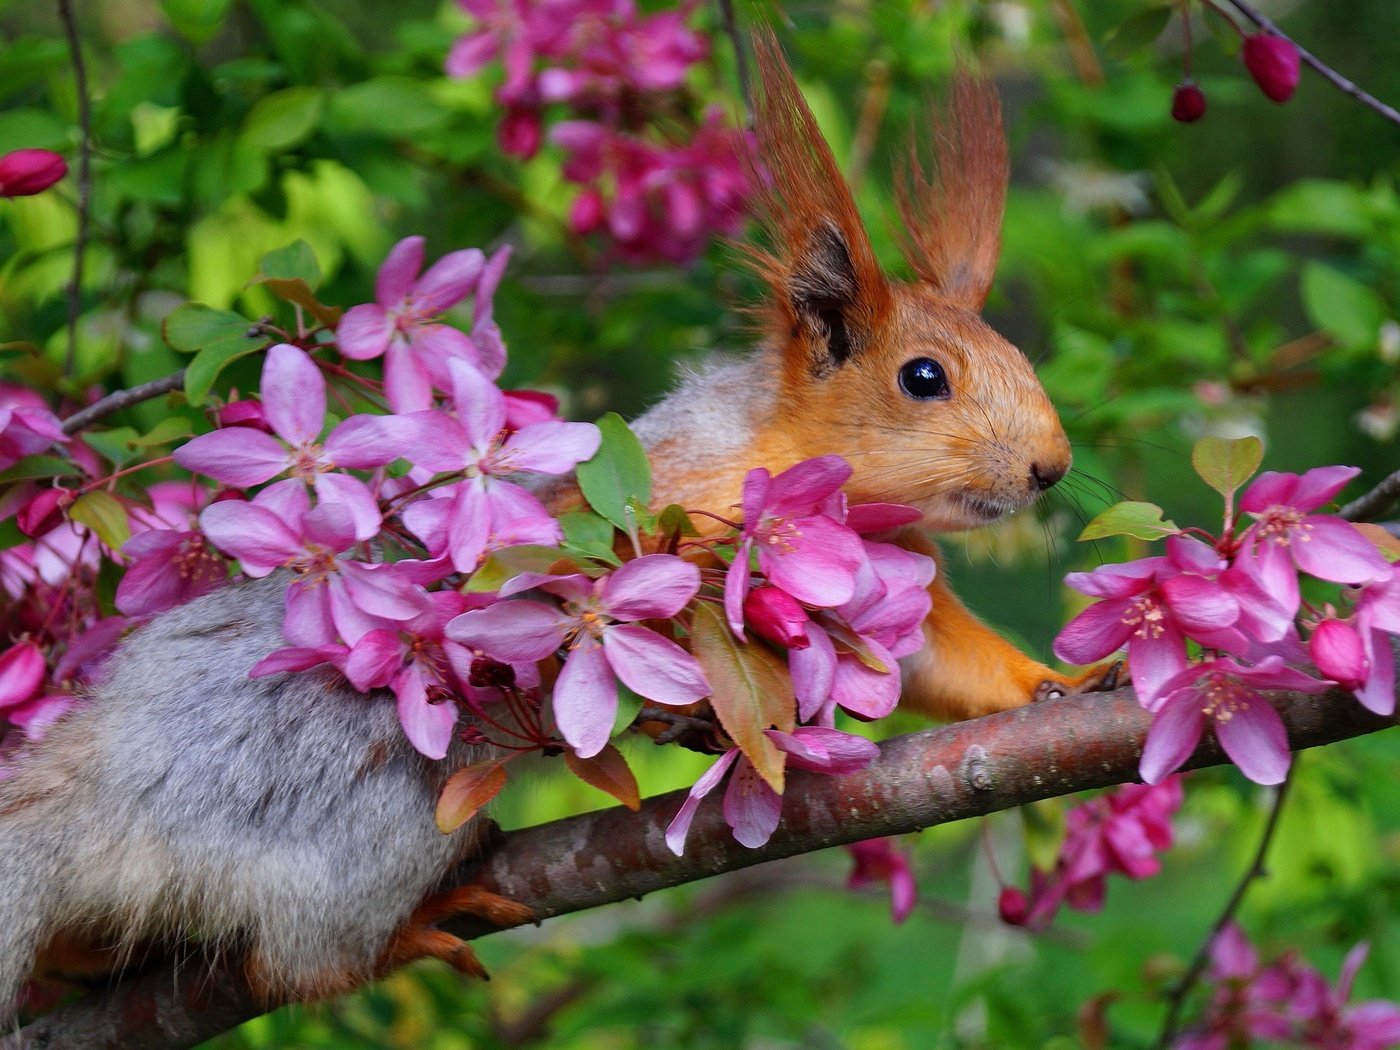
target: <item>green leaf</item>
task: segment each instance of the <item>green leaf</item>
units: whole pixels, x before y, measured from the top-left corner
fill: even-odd
[[[309,312],[320,324],[333,328],[338,324],[343,312],[342,308],[327,305],[318,301],[310,287],[303,279],[269,278],[254,279],[250,284],[260,284],[285,301],[299,305]]]
[[[78,468],[70,461],[59,457],[43,455],[32,455],[18,461],[5,470],[0,472],[0,485],[16,481],[75,475],[79,473]]]
[[[272,93],[258,100],[249,112],[240,131],[240,141],[254,148],[269,153],[285,150],[299,143],[311,134],[320,118],[324,107],[324,97],[319,89],[307,86],[294,86]]]
[[[595,511],[624,531],[633,526],[636,509],[647,507],[651,494],[650,466],[643,446],[622,418],[615,413],[608,413],[598,420],[597,424],[602,434],[602,442],[595,456],[577,468],[577,478],[584,496]]]
[[[1386,304],[1374,291],[1357,280],[1319,262],[1309,261],[1303,268],[1300,284],[1304,309],[1310,321],[1318,327],[1327,331],[1345,345],[1353,347],[1367,346],[1375,342],[1381,324],[1387,316]]]
[[[184,387],[187,400],[194,406],[202,405],[219,374],[226,366],[239,358],[263,349],[264,341],[256,341],[248,343],[238,344],[226,342],[211,345],[197,354],[186,367],[185,383]]]
[[[508,779],[504,765],[508,758],[501,758],[474,764],[457,771],[449,777],[438,800],[435,815],[436,826],[445,834],[450,833],[468,821],[500,792]]]
[[[1196,443],[1191,454],[1192,465],[1198,475],[1213,489],[1228,498],[1253,476],[1262,461],[1263,445],[1258,437],[1249,436],[1238,439],[1207,437]]]
[[[0,550],[6,550],[18,546],[29,543],[31,538],[22,533],[14,516],[0,521]]]
[[[595,514],[584,512],[569,512],[559,516],[559,521],[564,532],[566,548],[592,558],[614,565],[620,565],[621,561],[615,553],[613,545],[616,532],[612,523]]]
[[[130,528],[125,506],[114,496],[104,490],[92,490],[78,497],[68,509],[68,516],[72,521],[88,526],[103,544],[113,550],[119,550],[130,536]]]
[[[684,507],[678,504],[671,504],[664,508],[657,518],[657,530],[660,535],[669,538],[672,534],[687,537],[694,537],[700,534]]]
[[[162,321],[162,334],[166,343],[177,351],[193,354],[212,346],[247,346],[254,350],[267,342],[264,336],[249,333],[253,323],[243,316],[229,311],[216,309],[200,303],[189,303],[176,308]]]
[[[535,545],[517,545],[493,552],[471,576],[462,588],[465,593],[488,593],[496,591],[509,580],[525,572],[560,574],[575,573],[583,570],[558,548]]]
[[[772,727],[790,733],[795,723],[796,704],[791,679],[783,660],[762,644],[742,644],[733,636],[720,608],[712,602],[700,602],[694,609],[690,647],[704,669],[712,689],[710,702],[720,723],[762,777],[777,793],[783,790],[785,757],[763,731]]]
[[[312,290],[320,283],[322,276],[314,251],[304,239],[298,239],[290,244],[266,253],[260,260],[258,278],[263,279],[301,280]]]
[[[623,683],[618,681],[618,706],[610,736],[615,736],[631,727],[637,716],[647,703],[646,699],[637,694]]]
[[[1163,520],[1161,507],[1150,503],[1129,501],[1119,503],[1108,508],[1088,523],[1077,539],[1081,541],[1124,535],[1146,540],[1158,539],[1181,531],[1173,522]]]
[[[1125,58],[1154,41],[1166,27],[1173,12],[1172,6],[1160,5],[1138,12],[1119,25],[1109,36],[1105,45],[1105,51],[1109,56],[1119,59]]]
[[[1055,867],[1066,832],[1063,799],[1045,799],[1020,807],[1027,855],[1031,863],[1043,871],[1052,871]]]
[[[102,456],[117,466],[121,466],[137,456],[136,443],[139,439],[139,434],[133,427],[119,427],[101,431],[90,431],[84,434],[84,441]]]
[[[173,28],[196,44],[203,44],[216,35],[232,5],[232,0],[161,0],[161,7]]]
[[[161,420],[145,434],[136,439],[135,443],[138,447],[147,448],[162,446],[191,436],[192,428],[188,420],[178,416],[170,416]]]
[[[636,811],[640,809],[640,797],[638,785],[634,775],[620,751],[609,743],[596,755],[590,758],[582,758],[571,750],[565,752],[564,757],[567,766],[580,780],[610,795],[631,810]]]

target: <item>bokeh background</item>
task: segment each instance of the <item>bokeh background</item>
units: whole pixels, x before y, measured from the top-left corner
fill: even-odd
[[[1152,0],[846,0],[834,3],[737,3],[741,25],[772,24],[856,192],[882,259],[898,274],[889,166],[963,54],[995,76],[1004,98],[1014,166],[1001,270],[987,317],[1035,361],[1075,443],[1076,471],[1033,513],[952,543],[948,568],[968,603],[1039,654],[1074,607],[1063,573],[1144,552],[1126,541],[1075,544],[1080,524],[1117,498],[1155,500],[1177,521],[1210,524],[1215,502],[1189,471],[1189,444],[1203,434],[1262,436],[1272,470],[1351,462],[1373,483],[1396,467],[1400,346],[1400,130],[1307,73],[1288,105],[1269,103],[1240,68],[1233,31],[1193,2],[1194,72],[1210,103],[1205,119],[1185,126],[1168,115],[1185,43],[1179,15],[1149,41]],[[263,253],[304,238],[325,274],[322,302],[368,302],[377,265],[397,238],[424,233],[430,258],[460,247],[511,244],[516,252],[495,306],[512,355],[506,381],[555,391],[575,418],[640,411],[667,390],[678,363],[748,345],[743,309],[759,289],[719,240],[686,264],[619,260],[603,236],[573,234],[561,149],[549,143],[525,162],[497,146],[499,62],[464,80],[443,75],[448,48],[473,22],[458,6],[427,0],[108,0],[77,6],[94,102],[93,232],[79,325],[77,386],[125,387],[172,372],[185,360],[161,339],[160,319],[189,299],[259,317],[282,308],[249,281]],[[1106,1025],[1106,1046],[1150,1046],[1161,1018],[1160,992],[1199,944],[1250,855],[1264,817],[1265,794],[1230,770],[1194,774],[1161,877],[1113,884],[1101,914],[1068,913],[1039,937],[1000,925],[994,904],[1001,881],[1022,882],[1028,854],[1052,848],[1062,803],[928,831],[911,843],[923,897],[912,918],[896,927],[880,894],[845,892],[846,854],[809,856],[479,942],[492,982],[474,986],[434,966],[415,967],[342,1002],[277,1011],[218,1041],[220,1047],[854,1048],[1075,1047]],[[1358,997],[1400,997],[1395,741],[1387,733],[1306,754],[1265,878],[1251,893],[1241,919],[1267,953],[1294,949],[1331,976],[1355,941],[1372,943]],[[75,221],[71,178],[59,192],[0,205],[0,372],[41,385],[58,383]],[[78,111],[67,51],[54,5],[0,1],[0,152],[37,145],[73,155]],[[1279,0],[1259,6],[1289,34],[1380,98],[1400,102],[1400,7],[1391,0]],[[732,122],[744,120],[734,59],[717,6],[692,3],[688,21],[712,43],[659,132],[717,103]],[[609,803],[600,793],[543,769],[499,804],[496,817],[509,828]],[[688,785],[707,760],[634,745],[628,754],[649,792]],[[128,413],[138,429],[190,409],[156,400]],[[230,367],[215,390],[253,385],[256,360]]]

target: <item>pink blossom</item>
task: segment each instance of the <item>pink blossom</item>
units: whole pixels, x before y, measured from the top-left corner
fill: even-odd
[[[810,644],[806,627],[810,620],[804,608],[790,595],[775,586],[763,585],[750,591],[744,601],[743,610],[744,619],[758,635],[785,649],[806,649]]]
[[[1292,759],[1282,719],[1259,690],[1289,689],[1318,694],[1327,688],[1327,684],[1284,666],[1280,656],[1269,657],[1249,668],[1223,656],[1186,668],[1163,684],[1161,700],[1145,741],[1139,773],[1148,784],[1158,784],[1190,758],[1207,723],[1212,727],[1224,751],[1249,779],[1261,784],[1278,784],[1284,779]]]
[[[1392,714],[1395,709],[1395,665],[1389,636],[1400,635],[1400,570],[1392,566],[1387,577],[1364,587],[1357,601],[1353,624],[1361,643],[1367,673],[1363,682],[1355,690],[1358,700],[1371,711],[1384,716]]]
[[[452,489],[450,504],[444,509],[440,500],[418,501],[405,515],[406,524],[433,549],[435,539],[445,538],[445,549],[458,572],[474,571],[484,550],[517,542],[558,543],[562,536],[557,523],[535,496],[505,478],[516,473],[565,474],[596,453],[602,436],[594,424],[551,421],[528,424],[509,434],[505,429],[507,404],[503,394],[480,370],[460,360],[450,363],[455,418],[435,411],[412,416],[418,440],[407,456],[418,466],[433,472],[461,472],[467,478]]]
[[[505,663],[544,660],[563,647],[569,650],[553,691],[554,714],[560,733],[582,758],[599,753],[611,736],[618,701],[617,680],[642,697],[666,704],[688,704],[707,696],[711,689],[697,660],[673,641],[634,621],[675,617],[696,594],[700,583],[699,570],[692,564],[672,555],[655,554],[637,558],[594,581],[582,576],[552,577],[540,586],[564,599],[562,608],[534,600],[505,600],[485,609],[463,613],[448,624],[445,636]]]
[[[733,560],[726,573],[725,610],[730,627],[739,638],[744,638],[742,608],[750,584],[749,552],[756,551],[760,569],[770,582],[800,601],[816,607],[833,607],[850,600],[855,591],[856,573],[866,561],[859,537],[825,513],[821,505],[834,497],[851,474],[851,467],[840,456],[825,456],[804,461],[773,477],[764,467],[749,471],[744,481],[742,503],[744,521]]]
[[[497,282],[508,253],[498,252],[489,265],[481,251],[472,249],[448,253],[419,278],[424,256],[424,238],[415,235],[398,242],[380,268],[376,282],[376,303],[355,306],[346,312],[337,329],[337,342],[344,356],[361,361],[385,355],[384,373],[388,402],[396,413],[427,410],[433,403],[433,391],[450,389],[449,363],[464,361],[494,376],[500,373],[505,358],[497,336],[480,341],[438,321],[444,311],[476,291],[478,312],[485,310],[489,320],[489,298],[495,286],[482,290],[482,276],[491,266]]]
[[[26,148],[12,151],[0,157],[0,197],[15,197],[33,195],[44,191],[62,179],[67,173],[67,163],[61,155],[45,149]]]
[[[269,348],[262,374],[262,394],[267,420],[276,437],[250,427],[236,426],[198,436],[174,451],[177,464],[228,484],[244,487],[261,484],[285,472],[315,488],[319,502],[342,504],[350,514],[358,541],[376,536],[382,521],[376,499],[364,482],[336,468],[362,469],[382,466],[401,456],[414,435],[407,421],[395,416],[354,415],[338,425],[323,443],[318,439],[326,418],[326,381],[307,353],[286,343]]]
[[[748,848],[756,848],[766,843],[778,825],[783,798],[769,786],[738,748],[730,748],[692,787],[687,798],[667,829],[665,838],[669,848],[678,856],[682,855],[690,826],[702,800],[733,770],[723,801],[723,814],[737,841]],[[765,729],[765,734],[786,756],[787,766],[832,775],[844,775],[864,769],[879,755],[878,746],[864,738],[825,727],[799,726],[791,733]]]
[[[1309,640],[1309,651],[1314,663],[1323,676],[1351,690],[1359,690],[1370,675],[1370,662],[1359,634],[1351,624],[1338,619],[1327,619],[1318,624]]]
[[[1281,103],[1289,99],[1298,85],[1300,73],[1300,54],[1295,44],[1286,38],[1272,34],[1257,33],[1246,35],[1241,52],[1243,62],[1252,77],[1266,96],[1273,101]]]
[[[123,546],[123,553],[131,562],[117,587],[114,601],[119,611],[130,617],[146,616],[175,607],[214,589],[228,578],[228,564],[211,547],[196,526],[197,513],[208,496],[208,491],[187,482],[160,482],[148,489],[153,505],[151,512],[135,511],[129,517],[137,533]]]
[[[1172,847],[1173,838],[1172,818],[1181,805],[1183,794],[1180,777],[1171,775],[1155,786],[1131,784],[1122,786],[1074,807],[1066,817],[1066,836],[1052,872],[1033,872],[1031,897],[1011,895],[1003,903],[1004,918],[1013,924],[1041,930],[1048,924],[1061,903],[1080,911],[1097,911],[1103,906],[1106,876],[1115,872],[1136,880],[1152,877],[1161,869],[1158,854]]]
[[[888,883],[890,889],[892,919],[897,924],[902,923],[912,912],[917,900],[917,886],[907,851],[897,848],[893,839],[886,837],[860,841],[844,846],[853,858],[854,866],[847,880],[846,887],[852,890],[882,882]]]
[[[0,382],[0,470],[6,469],[22,458],[43,451],[55,442],[61,443],[70,440],[63,432],[61,422],[47,407],[40,396],[32,391],[14,384]]]
[[[45,679],[47,669],[43,654],[34,642],[26,639],[19,642],[0,654],[0,710],[20,705],[34,696]]]
[[[351,646],[372,629],[418,617],[427,606],[427,596],[394,565],[371,565],[339,557],[357,543],[351,513],[341,504],[327,502],[312,509],[304,487],[290,480],[265,490],[251,502],[218,501],[201,512],[200,524],[210,541],[240,562],[244,572],[257,579],[283,566],[295,573],[285,595],[284,635],[295,647],[320,647],[340,640]]]

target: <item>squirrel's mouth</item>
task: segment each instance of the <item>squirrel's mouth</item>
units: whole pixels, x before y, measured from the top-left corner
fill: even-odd
[[[1020,508],[1020,504],[1012,501],[969,490],[963,490],[957,493],[956,499],[961,508],[970,516],[988,523]]]

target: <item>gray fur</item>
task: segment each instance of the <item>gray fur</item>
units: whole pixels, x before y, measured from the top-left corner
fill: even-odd
[[[649,450],[671,441],[684,441],[688,450],[687,462],[699,457],[728,467],[751,446],[754,434],[774,415],[776,394],[773,377],[779,372],[771,351],[762,351],[740,358],[716,357],[694,368],[683,371],[674,390],[665,399],[629,425]]]
[[[246,671],[281,644],[283,577],[272,579],[228,587],[157,618],[122,645],[90,701],[55,724],[41,742],[15,758],[13,775],[0,783],[0,1023],[8,1021],[15,994],[33,966],[35,950],[57,930],[90,929],[127,948],[149,938],[200,934],[209,949],[244,948],[263,981],[294,995],[314,995],[330,971],[367,979],[395,931],[472,843],[467,828],[447,837],[433,826],[434,799],[444,768],[417,755],[402,733],[391,696],[362,696],[331,676],[311,672],[249,680]],[[473,750],[458,744],[448,765],[470,762]]]

